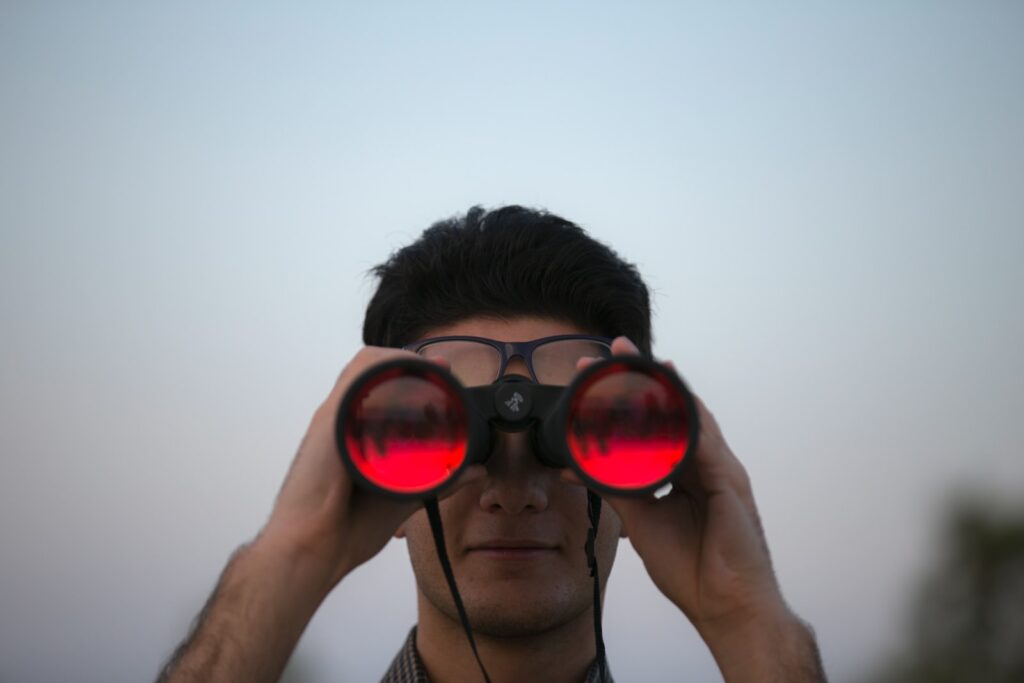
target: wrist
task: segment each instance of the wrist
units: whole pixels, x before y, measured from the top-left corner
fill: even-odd
[[[698,632],[709,647],[714,647],[720,643],[726,645],[740,639],[740,635],[763,632],[767,628],[775,628],[795,618],[777,590],[758,591],[757,596],[748,596],[728,610],[720,610],[713,616],[707,616],[693,622]]]
[[[825,680],[812,628],[791,611],[779,597],[757,609],[731,615],[727,618],[699,626],[698,631],[712,653],[726,681],[732,683],[751,681],[765,682],[770,681],[818,682]]]
[[[314,600],[317,606],[349,571],[344,568],[340,550],[336,551],[326,545],[305,541],[268,524],[246,550],[254,555],[253,562],[268,567],[273,567],[274,572],[293,584],[301,592],[303,600]]]

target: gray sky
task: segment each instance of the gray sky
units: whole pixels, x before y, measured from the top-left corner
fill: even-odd
[[[365,272],[432,222],[477,204],[523,203],[562,213],[639,265],[656,294],[656,354],[672,359],[716,414],[751,474],[783,588],[794,609],[814,624],[833,680],[851,681],[898,640],[909,585],[935,553],[937,515],[950,492],[967,486],[1007,500],[1022,490],[1024,360],[1024,12],[1017,3],[871,3],[631,4],[519,3],[485,9],[474,3],[307,7],[45,3],[0,5],[0,459],[0,681],[125,681],[152,678],[206,597],[230,552],[261,526],[310,416],[360,342],[361,315],[373,287]],[[294,679],[363,681],[378,678],[415,618],[412,578],[401,542],[342,583],[312,623],[297,652]],[[652,586],[634,552],[623,546],[607,597],[606,636],[613,670],[620,680],[669,681],[684,666],[691,681],[715,680],[714,664],[686,620]]]

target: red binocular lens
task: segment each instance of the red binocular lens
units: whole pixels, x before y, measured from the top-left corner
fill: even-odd
[[[491,451],[495,431],[521,431],[529,428],[536,455],[548,467],[571,467],[590,488],[612,494],[647,493],[669,482],[695,449],[699,428],[694,399],[674,370],[637,356],[620,356],[595,363],[582,371],[568,387],[539,385],[517,376],[507,376],[490,385],[465,389],[449,371],[421,359],[402,358],[378,365],[357,378],[343,399],[336,423],[336,439],[346,467],[362,485],[401,498],[427,498],[455,479],[466,465],[485,462]]]

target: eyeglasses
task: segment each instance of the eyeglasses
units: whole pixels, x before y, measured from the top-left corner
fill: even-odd
[[[584,357],[607,358],[611,356],[611,338],[586,335],[556,335],[523,342],[508,342],[473,336],[447,336],[424,339],[402,347],[429,359],[442,358],[448,362],[452,373],[466,386],[479,386],[489,384],[503,376],[510,360],[517,357],[523,360],[532,379],[539,384],[568,385],[576,373],[577,361]]]

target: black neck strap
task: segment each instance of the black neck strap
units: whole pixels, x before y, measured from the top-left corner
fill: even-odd
[[[600,681],[607,681],[607,668],[602,626],[600,579],[595,547],[601,510],[602,499],[591,490],[587,489],[587,511],[591,526],[588,530],[588,536],[585,548],[590,573],[594,580],[593,586],[594,624],[596,647],[596,660]]]
[[[432,497],[423,502],[426,510],[432,531],[439,559],[463,628],[467,636],[470,646],[482,673],[486,683],[491,683],[488,675],[480,658],[475,641],[463,603],[457,589],[453,573],[447,553],[441,521],[437,497]]]

